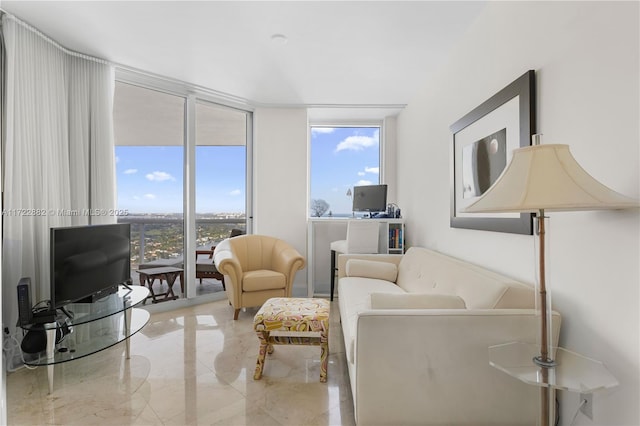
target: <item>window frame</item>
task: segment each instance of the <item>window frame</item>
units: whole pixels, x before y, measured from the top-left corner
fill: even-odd
[[[245,184],[245,224],[247,233],[252,233],[253,223],[253,119],[254,108],[245,101],[240,98],[181,81],[119,66],[115,70],[114,91],[116,82],[135,85],[139,87],[185,98],[183,147],[184,151],[183,162],[183,213],[184,223],[183,246],[183,254],[185,289],[185,299],[192,299],[196,297],[196,279],[195,274],[196,252],[196,244],[195,179],[196,123],[196,102],[205,102],[228,108],[235,109],[246,114],[246,138],[245,163],[246,167]],[[224,292],[213,294],[215,300],[225,298]]]

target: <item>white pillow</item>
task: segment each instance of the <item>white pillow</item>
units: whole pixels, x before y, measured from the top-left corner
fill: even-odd
[[[460,297],[455,295],[431,294],[427,293],[371,293],[371,308],[374,309],[466,309],[465,301]]]
[[[393,263],[381,261],[375,261],[360,259],[351,259],[346,262],[346,276],[351,277],[358,277],[378,279],[394,282],[396,281],[398,271],[397,266]]]

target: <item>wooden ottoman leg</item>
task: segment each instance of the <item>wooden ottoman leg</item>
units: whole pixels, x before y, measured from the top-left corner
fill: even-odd
[[[254,376],[254,380],[258,380],[261,379],[263,369],[265,361],[265,357],[267,352],[270,345],[268,344],[269,336],[269,332],[265,331],[258,331],[257,334],[260,340],[260,346],[255,369]]]

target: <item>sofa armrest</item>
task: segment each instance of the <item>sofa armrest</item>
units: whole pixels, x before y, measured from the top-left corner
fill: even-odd
[[[402,255],[374,254],[339,254],[338,257],[338,279],[346,276],[346,264],[348,260],[354,259],[358,259],[392,263],[398,266],[402,258]]]
[[[429,419],[429,424],[467,424],[470,418],[484,424],[534,424],[537,416],[539,388],[522,383],[489,365],[489,346],[516,341],[535,343],[540,328],[535,310],[508,309],[500,310],[452,310],[430,309],[425,310],[372,310],[363,312],[358,316],[354,356],[355,380],[351,383],[355,388],[355,416],[358,424],[407,424],[419,419]],[[554,312],[552,323],[556,346],[560,325],[560,316]],[[392,410],[388,403],[391,395],[394,402]]]

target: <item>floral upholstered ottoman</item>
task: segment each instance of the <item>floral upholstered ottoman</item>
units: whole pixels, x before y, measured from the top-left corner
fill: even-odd
[[[327,379],[329,322],[330,305],[328,300],[315,298],[272,298],[267,300],[254,317],[254,328],[260,340],[260,347],[253,379],[257,380],[261,378],[265,360],[266,353],[273,353],[273,345],[280,344],[317,345],[321,347],[320,381],[325,383]],[[276,335],[270,334],[277,331]]]

